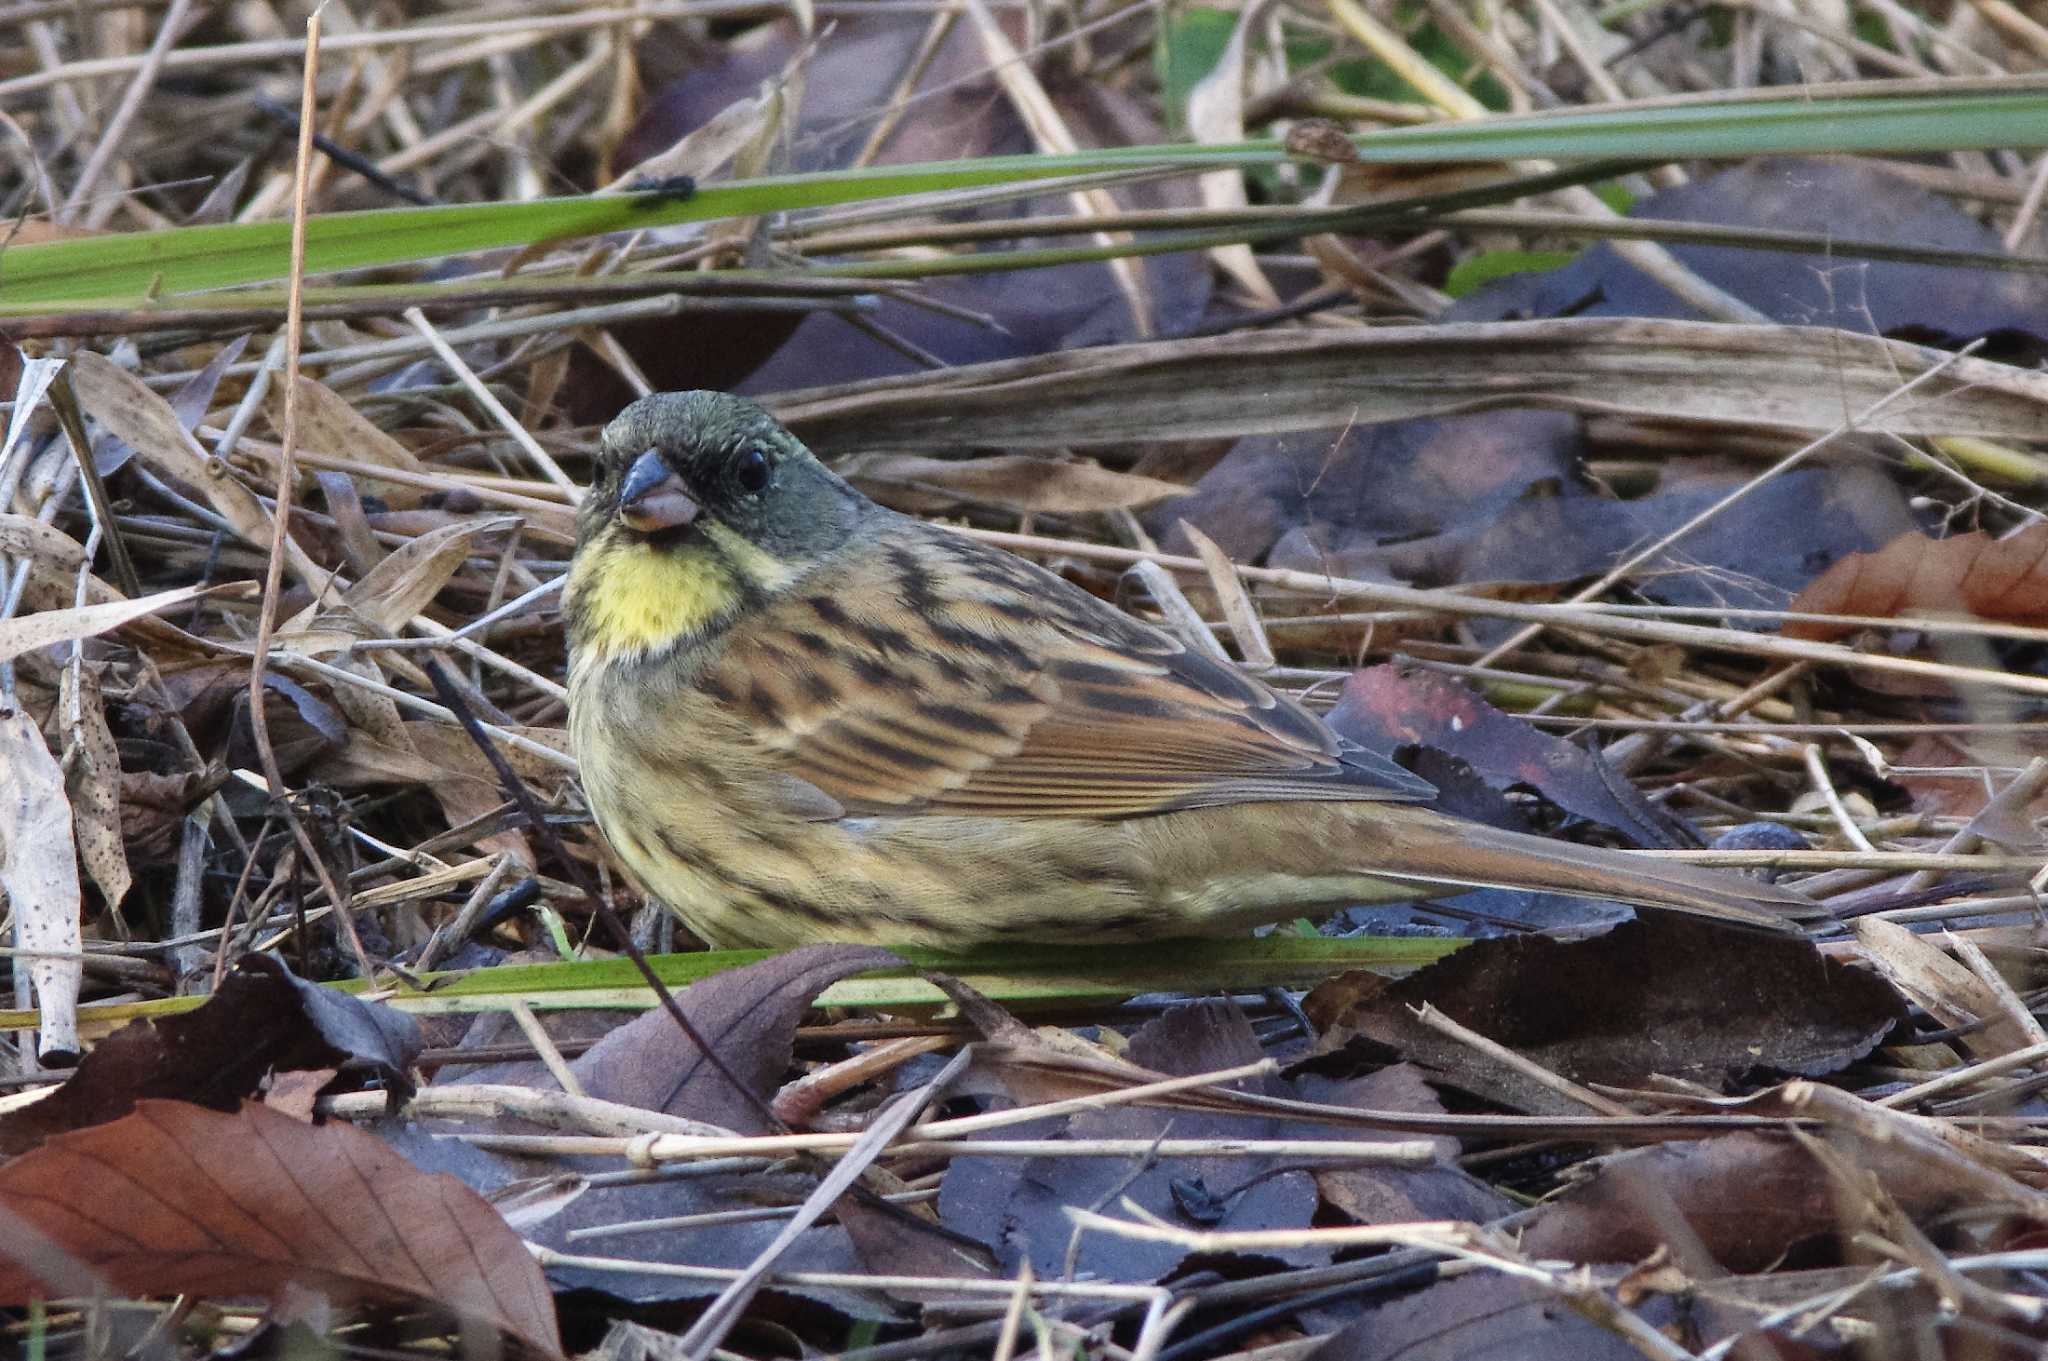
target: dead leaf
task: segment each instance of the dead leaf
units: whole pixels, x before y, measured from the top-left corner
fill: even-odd
[[[452,576],[475,550],[478,540],[508,530],[519,522],[512,516],[479,516],[420,535],[390,553],[343,595],[343,604],[390,635],[398,634],[431,603]]]
[[[1602,1160],[1576,1185],[1537,1210],[1524,1230],[1523,1247],[1531,1256],[1585,1263],[1638,1261],[1665,1244],[1674,1245],[1681,1264],[1694,1273],[1765,1271],[1801,1242],[1835,1235],[1842,1225],[1836,1193],[1810,1153],[1789,1138],[1775,1133],[1736,1132],[1709,1140],[1676,1142],[1616,1154]],[[1935,1176],[1910,1150],[1868,1140],[1857,1148],[1858,1159],[1916,1216],[1934,1215],[1971,1200],[1975,1191]]]
[[[1646,799],[1593,752],[1505,714],[1456,681],[1433,673],[1382,665],[1355,672],[1346,680],[1339,703],[1326,718],[1339,733],[1386,756],[1405,743],[1433,748],[1461,759],[1496,790],[1525,785],[1569,812],[1619,831],[1635,845],[1656,848],[1696,847],[1701,843],[1688,827]]]
[[[894,954],[872,947],[821,943],[695,981],[676,1000],[746,1090],[738,1091],[697,1052],[664,1009],[656,1008],[606,1035],[570,1065],[588,1097],[676,1115],[746,1133],[766,1132],[761,1111],[789,1068],[796,1027],[820,991],[848,973],[900,964]],[[794,1168],[786,1175],[749,1174],[669,1179],[644,1185],[591,1187],[528,1232],[533,1241],[571,1253],[611,1252],[609,1241],[571,1239],[570,1233],[610,1227],[623,1221],[699,1214],[775,1202],[799,1204],[816,1183],[810,1173]],[[620,1257],[693,1266],[744,1267],[775,1237],[780,1226],[770,1221],[719,1225],[618,1239]],[[690,1302],[719,1294],[724,1282],[648,1272],[595,1271],[567,1264],[550,1268],[549,1279],[560,1289],[589,1290],[639,1302]],[[865,1266],[843,1227],[825,1225],[803,1233],[780,1263],[782,1270],[853,1272]],[[785,1285],[776,1287],[860,1317],[889,1317],[889,1307],[876,1296],[853,1290]],[[494,1073],[494,1079],[554,1087],[554,1080],[535,1064]]]
[[[211,998],[191,1012],[133,1021],[97,1043],[66,1082],[34,1104],[0,1116],[0,1154],[18,1155],[54,1136],[117,1119],[148,1098],[176,1099],[228,1112],[256,1093],[266,1073],[336,1068],[358,1082],[373,1080],[402,1093],[409,1090],[408,1072],[422,1045],[418,1024],[402,1012],[302,981],[271,956],[249,955],[240,960]]]
[[[1864,957],[1902,992],[1946,1026],[1961,1027],[1960,1043],[1979,1059],[1993,1058],[2030,1046],[2036,1038],[2003,1005],[1995,990],[1965,965],[1946,954],[1938,944],[1899,925],[1872,915],[1857,919],[1852,927]]]
[[[1556,1293],[1528,1280],[1485,1272],[1439,1283],[1379,1306],[1337,1332],[1313,1353],[1314,1361],[1536,1361],[1640,1361],[1643,1354],[1624,1338],[1575,1312]]]
[[[66,783],[73,802],[74,827],[80,858],[110,908],[117,912],[132,882],[121,819],[121,771],[118,751],[107,723],[98,674],[90,667],[66,667],[61,676],[59,710],[66,720],[73,763]]]
[[[1453,1163],[1460,1150],[1455,1138],[1436,1138],[1441,1164],[1428,1167],[1343,1166],[1318,1168],[1314,1174],[1322,1200],[1358,1224],[1376,1224],[1433,1221],[1488,1222],[1514,1212],[1514,1201]],[[1364,1077],[1335,1083],[1304,1074],[1293,1081],[1303,1097],[1324,1104],[1361,1109],[1435,1115],[1445,1113],[1444,1105],[1418,1066],[1404,1063],[1384,1067]],[[1413,1136],[1358,1131],[1360,1140],[1396,1140]]]
[[[1106,1158],[1036,1159],[969,1157],[954,1159],[941,1185],[940,1215],[946,1227],[996,1248],[1001,1269],[1012,1276],[1025,1261],[1042,1277],[1056,1277],[1068,1267],[1114,1282],[1152,1282],[1172,1273],[1189,1254],[1184,1246],[1088,1234],[1069,1263],[1072,1226],[1066,1207],[1127,1197],[1179,1227],[1227,1229],[1307,1228],[1320,1199],[1312,1174],[1275,1158],[1181,1157],[1132,1165]],[[992,1132],[996,1138],[1249,1138],[1328,1137],[1328,1128],[1276,1117],[1174,1108],[1115,1106],[1066,1118],[1035,1121]],[[1262,1052],[1242,1013],[1231,1005],[1204,1003],[1174,1009],[1136,1032],[1129,1047],[1132,1061],[1156,1075],[1182,1076],[1236,1067],[1260,1059]],[[1325,1264],[1331,1249],[1305,1240],[1301,1246],[1261,1253],[1296,1266]],[[1223,1089],[1278,1095],[1295,1094],[1277,1078],[1253,1078]]]
[[[336,1302],[399,1301],[489,1327],[550,1358],[562,1355],[552,1297],[526,1246],[487,1203],[453,1177],[420,1172],[378,1138],[343,1123],[310,1126],[255,1104],[227,1115],[178,1102],[152,1100],[117,1121],[62,1135],[0,1168],[0,1205],[11,1217],[9,1247],[0,1261],[0,1300],[12,1305],[62,1295],[281,1297],[289,1290],[313,1290]]]
[[[411,451],[320,382],[302,375],[299,379],[298,434],[300,449],[408,472],[420,472],[423,466]],[[395,509],[415,506],[426,494],[419,486],[381,479],[360,473],[361,491],[377,496]],[[266,408],[274,429],[282,430],[286,388],[281,379],[270,388]]]
[[[73,1056],[79,1051],[76,1010],[82,977],[81,900],[71,811],[62,775],[37,726],[24,710],[0,711],[0,827],[0,885],[15,923],[15,946],[29,953],[27,965],[39,1010],[39,1054],[48,1059]]]
[[[1239,143],[1245,139],[1244,104],[1250,69],[1248,52],[1250,37],[1264,21],[1268,6],[1261,0],[1244,4],[1218,62],[1189,94],[1186,112],[1188,129],[1196,142],[1213,145]],[[1260,307],[1277,307],[1281,298],[1258,264],[1249,245],[1239,244],[1211,248],[1211,257],[1240,283]],[[1244,171],[1235,167],[1202,175],[1197,183],[1205,206],[1215,210],[1242,209],[1248,205]]]
[[[571,1064],[587,1095],[682,1116],[747,1133],[768,1132],[760,1110],[789,1067],[796,1027],[820,991],[839,979],[870,969],[899,966],[903,962],[889,951],[869,946],[822,944],[805,946],[694,982],[678,999],[700,1033],[756,1100],[737,1090],[684,1037],[665,1010],[657,1007],[608,1035]]]
[[[2001,540],[1981,531],[1936,540],[1917,532],[1901,535],[1873,553],[1855,553],[1837,562],[1793,599],[1788,608],[1795,613],[1856,615],[1897,618],[1921,615],[1988,619],[2034,627],[2048,626],[2048,523],[2035,522]],[[1782,629],[1786,637],[1828,641],[1854,633],[1858,626],[1789,620]]]
[[[1758,1067],[1814,1075],[1832,1072],[1870,1051],[1905,1013],[1901,999],[1882,981],[1828,960],[1808,941],[1773,937],[1660,916],[1639,918],[1592,940],[1562,942],[1535,935],[1480,940],[1382,991],[1356,1010],[1335,1019],[1322,1044],[1340,1047],[1351,1033],[1361,1034],[1448,1074],[1454,1084],[1532,1113],[1578,1114],[1578,1105],[1417,1021],[1410,1009],[1426,1001],[1474,1031],[1574,1081],[1636,1087],[1656,1073],[1717,1085]]]
[[[1022,455],[1000,455],[970,460],[953,460],[902,454],[866,454],[840,461],[835,467],[841,475],[859,484],[890,484],[952,492],[965,500],[1040,513],[1089,513],[1138,507],[1188,492],[1186,486],[1136,474],[1113,471],[1086,460],[1060,460]]]
[[[157,473],[202,495],[246,543],[267,552],[274,534],[272,516],[255,494],[237,480],[226,466],[203,452],[169,403],[137,377],[100,354],[81,350],[71,359],[73,380],[87,415],[135,449],[136,456]],[[294,579],[317,595],[323,592],[328,576],[289,535],[283,545]]]
[[[1762,427],[1820,434],[1893,392],[1902,377],[1946,367],[1919,389],[1925,400],[1886,407],[1863,428],[1906,435],[1967,434],[2023,440],[2048,440],[2048,375],[1910,344],[1815,327],[1755,326],[1642,318],[1568,318],[1550,321],[1250,332],[1196,340],[1101,346],[776,395],[770,408],[817,449],[841,454],[869,448],[1035,447],[1283,433],[1461,412],[1473,406],[1534,405],[1748,430]]]
[[[30,563],[30,583],[62,592],[65,599],[72,599],[78,571],[87,562],[82,546],[60,530],[29,516],[0,513],[0,554]]]
[[[66,609],[48,610],[18,618],[0,620],[0,662],[10,660],[32,650],[94,636],[125,625],[154,612],[188,601],[204,593],[208,588],[196,584],[146,596],[136,600],[118,600]]]
[[[1949,348],[1988,334],[1995,348],[2038,354],[2039,339],[2048,332],[2048,301],[2037,281],[2009,271],[1907,259],[1866,259],[1825,262],[1803,252],[1673,242],[1666,249],[1693,273],[1783,323],[1928,339]],[[1770,158],[1751,160],[1655,193],[1633,204],[1630,217],[1744,228],[1803,231],[1829,237],[2002,255],[2009,251],[1998,230],[1943,194],[1909,182],[1881,159]],[[1517,273],[1484,286],[1459,302],[1445,319],[1481,322],[1509,317],[1686,315],[1692,311],[1659,281],[1622,259],[1609,243],[1600,243],[1560,269]]]

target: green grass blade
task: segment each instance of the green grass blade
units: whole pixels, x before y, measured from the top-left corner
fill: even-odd
[[[1463,945],[1463,940],[1432,938],[1312,938],[1278,934],[1258,939],[1164,942],[1139,951],[1093,948],[1015,947],[959,957],[908,947],[897,950],[912,966],[867,973],[835,984],[820,997],[818,1005],[929,1009],[946,1003],[945,996],[919,976],[924,969],[952,973],[1003,1005],[1024,1009],[1114,1002],[1148,992],[1254,991],[1269,986],[1306,986],[1351,969],[1408,969],[1433,962]],[[420,977],[421,987],[383,996],[391,1005],[416,1014],[468,1013],[508,1009],[515,1000],[540,1010],[651,1006],[654,1000],[629,959],[512,965]],[[664,985],[681,990],[702,978],[771,957],[773,950],[730,950],[649,957]],[[95,1027],[189,1010],[205,998],[179,997],[139,1003],[89,1004],[80,1009],[81,1025]],[[0,1011],[0,1031],[33,1028],[38,1020],[34,1010]],[[343,991],[364,992],[363,983],[336,984]]]
[[[1383,163],[1539,158],[1559,160],[1618,157],[1652,161],[1794,153],[1925,152],[2048,145],[2048,90],[2036,86],[1936,96],[1730,102],[1490,119],[1388,130],[1355,139],[1362,159]],[[400,264],[483,250],[559,242],[612,232],[959,189],[1121,170],[1262,166],[1287,159],[1280,145],[1268,140],[1216,146],[1169,145],[1110,148],[1060,156],[1014,156],[772,177],[707,187],[689,197],[657,193],[383,210],[318,216],[308,223],[308,271],[314,274]],[[180,228],[11,247],[0,253],[0,302],[16,305],[94,302],[106,306],[282,278],[286,272],[288,223],[269,222]]]

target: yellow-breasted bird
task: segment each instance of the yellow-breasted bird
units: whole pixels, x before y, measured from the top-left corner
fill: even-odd
[[[1815,909],[1804,897],[1743,878],[1494,829],[1414,806],[1432,787],[1396,765],[1338,736],[1300,705],[1025,560],[875,505],[835,475],[753,402],[713,391],[651,395],[630,405],[604,431],[597,479],[583,506],[567,597],[571,728],[588,800],[611,846],[644,886],[715,946],[785,946],[827,938],[960,949],[1002,940],[1077,944],[1213,934],[1355,902],[1405,899],[1474,885],[1533,888],[1607,898],[1773,929]]]

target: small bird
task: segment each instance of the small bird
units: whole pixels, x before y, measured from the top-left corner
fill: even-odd
[[[704,390],[651,395],[629,405],[603,432],[596,481],[582,506],[565,604],[570,644],[569,720],[589,803],[612,849],[642,884],[711,945],[781,947],[828,939],[963,950],[995,942],[1096,943],[1222,934],[1314,911],[1495,885],[1607,898],[1780,931],[1816,907],[1802,896],[1745,878],[1496,829],[1416,806],[1434,788],[1396,764],[1341,737],[1296,702],[1023,559],[873,504],[751,401]]]

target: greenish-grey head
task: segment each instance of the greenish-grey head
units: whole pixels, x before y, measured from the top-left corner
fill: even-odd
[[[579,539],[587,541],[607,524],[660,548],[703,544],[717,525],[792,566],[820,558],[843,544],[870,503],[819,462],[802,443],[755,403],[732,394],[702,390],[648,395],[627,406],[602,432],[597,478],[579,515]]]

